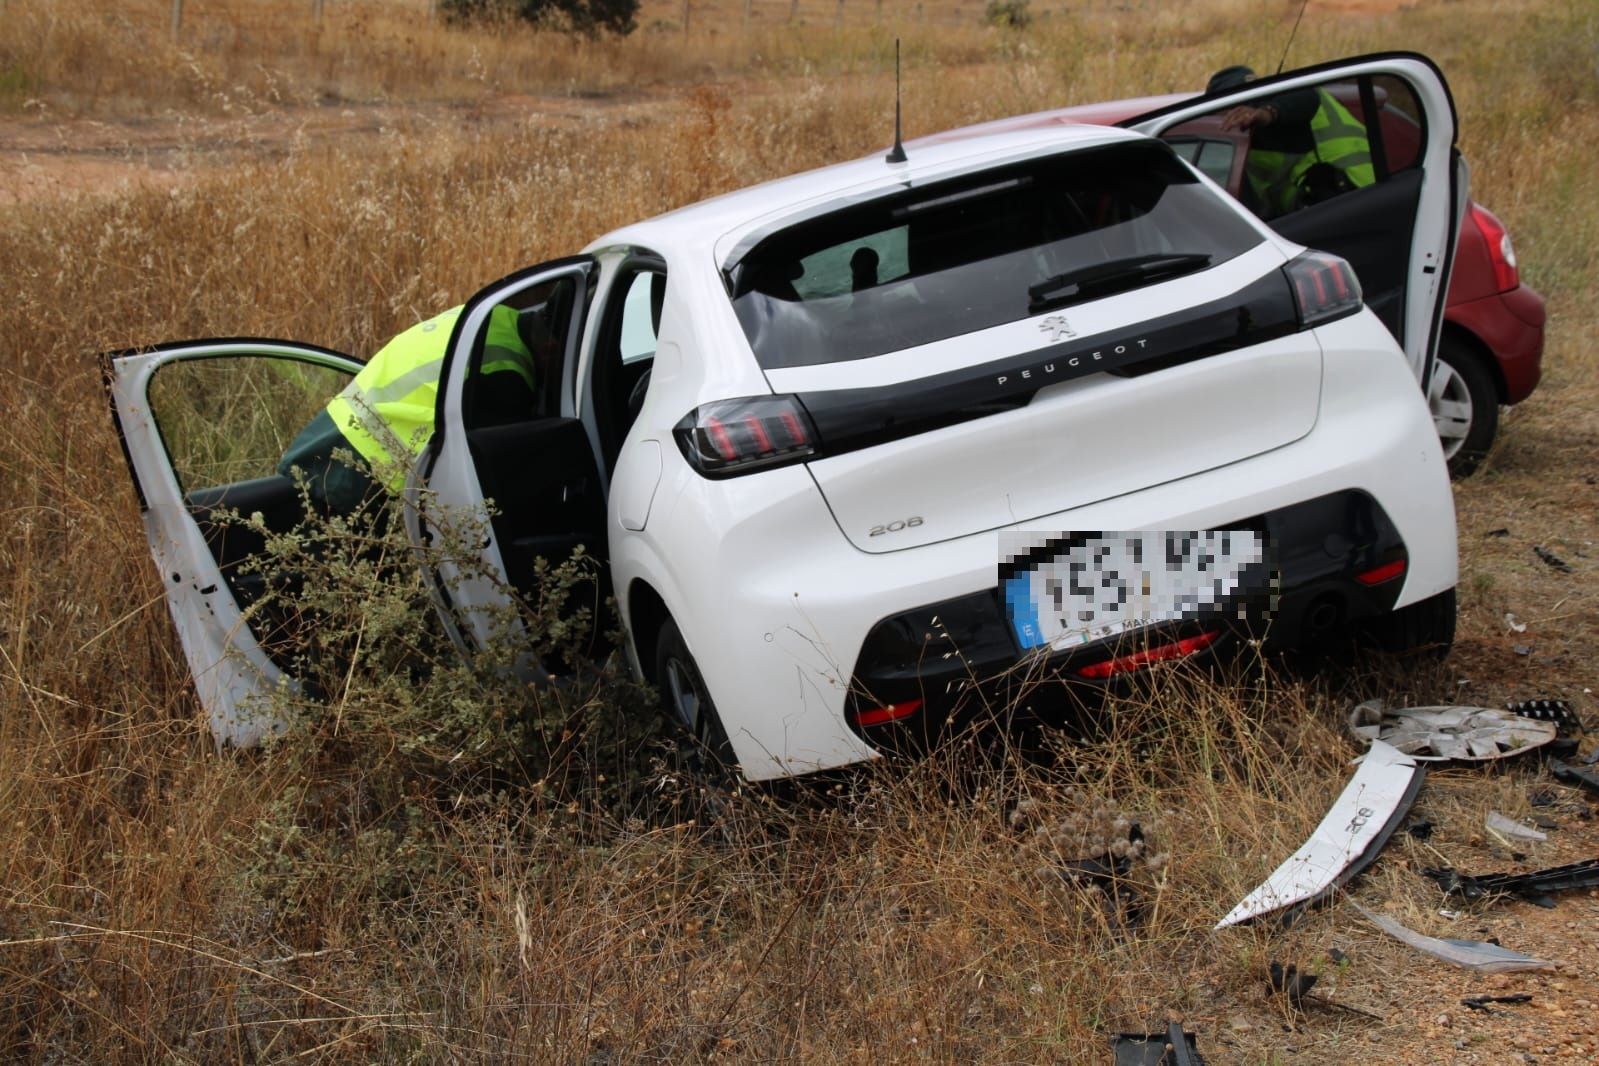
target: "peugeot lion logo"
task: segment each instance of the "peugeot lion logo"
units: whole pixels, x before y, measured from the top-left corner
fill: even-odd
[[[1051,315],[1039,324],[1040,329],[1049,333],[1051,342],[1055,344],[1065,338],[1077,337],[1077,333],[1072,329],[1067,319],[1060,315]]]

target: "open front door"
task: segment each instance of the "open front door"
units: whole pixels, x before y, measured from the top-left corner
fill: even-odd
[[[273,658],[272,650],[293,622],[276,612],[262,575],[242,565],[264,546],[260,534],[219,517],[222,512],[260,513],[269,529],[287,531],[304,519],[300,489],[278,471],[279,461],[300,432],[362,367],[342,354],[312,346],[269,340],[212,340],[171,344],[102,358],[114,418],[137,492],[148,539],[203,709],[217,742],[249,747],[284,724],[273,712],[272,694],[300,686]]]
[[[553,565],[566,560],[580,544],[602,567],[606,558],[604,488],[594,450],[575,404],[575,366],[597,266],[590,256],[568,258],[529,268],[487,287],[466,304],[457,321],[442,374],[434,436],[408,489],[417,506],[406,508],[411,537],[420,545],[445,548],[430,575],[446,624],[458,642],[469,649],[486,648],[506,619],[505,609],[514,594],[537,603],[539,590],[538,558]],[[473,545],[447,543],[461,517],[488,524]],[[546,673],[554,664],[523,663]],[[528,373],[506,368],[509,362],[527,366]]]
[[[1123,121],[1123,125],[1160,138],[1290,240],[1344,257],[1356,269],[1367,303],[1399,341],[1420,382],[1428,381],[1438,338],[1457,232],[1467,201],[1466,169],[1456,147],[1456,115],[1444,76],[1428,58],[1414,53],[1387,53],[1344,60],[1247,82],[1233,89],[1184,102]]]

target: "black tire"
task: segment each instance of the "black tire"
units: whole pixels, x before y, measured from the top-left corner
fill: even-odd
[[[1446,657],[1452,645],[1456,629],[1457,603],[1456,590],[1452,588],[1429,598],[1399,609],[1380,619],[1372,627],[1371,632],[1377,646],[1383,651],[1402,656],[1423,656],[1440,660]]]
[[[1439,415],[1440,387],[1451,395],[1446,398],[1457,401],[1469,397],[1470,415],[1463,435],[1440,433],[1452,478],[1464,478],[1474,472],[1494,442],[1499,418],[1499,396],[1493,373],[1481,353],[1459,337],[1446,334],[1440,341],[1434,377],[1435,385],[1427,397],[1437,425]]]
[[[661,707],[666,716],[691,735],[697,747],[710,764],[704,768],[712,773],[736,774],[737,766],[732,747],[698,667],[674,620],[667,618],[660,628],[655,645],[655,683],[660,695]]]

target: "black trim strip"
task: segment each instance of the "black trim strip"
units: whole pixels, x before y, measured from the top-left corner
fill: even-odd
[[[1267,342],[1300,331],[1297,310],[1284,272],[1275,268],[1239,291],[1217,300],[1156,318],[1127,330],[1058,344],[971,367],[888,386],[808,392],[797,395],[815,425],[824,455],[834,455],[1026,406],[1044,387],[1102,372],[1133,375]]]

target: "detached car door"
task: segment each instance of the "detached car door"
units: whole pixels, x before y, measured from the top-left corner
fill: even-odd
[[[576,362],[596,271],[594,259],[581,255],[531,267],[485,288],[467,303],[457,321],[442,371],[434,435],[416,468],[410,490],[415,506],[405,508],[411,537],[435,562],[428,571],[446,627],[465,650],[482,650],[518,624],[507,611],[516,596],[537,604],[542,577],[538,559],[558,565],[581,544],[598,565],[590,591],[595,618],[599,618],[606,555],[604,486],[588,432],[578,416],[575,394]],[[518,332],[532,358],[532,393],[504,388],[487,340],[492,317],[506,318],[501,308],[514,312]],[[523,659],[521,668],[547,674],[560,666]],[[461,520],[475,524],[463,538]]]
[[[217,743],[249,746],[284,726],[275,698],[302,688],[273,654],[291,637],[296,620],[277,608],[265,576],[244,564],[265,547],[264,535],[224,515],[260,515],[268,531],[289,531],[303,520],[302,494],[293,481],[277,472],[279,460],[300,431],[362,367],[342,353],[293,342],[247,339],[182,342],[102,357],[113,417],[133,479],[149,544],[201,703]]]
[[[1344,257],[1356,270],[1366,302],[1395,336],[1423,385],[1430,379],[1460,219],[1467,203],[1467,172],[1456,146],[1456,115],[1448,87],[1435,63],[1416,53],[1385,53],[1334,62],[1245,83],[1234,89],[1181,102],[1119,123],[1166,141],[1289,240]],[[1241,130],[1225,119],[1243,104],[1266,111],[1272,119]]]

